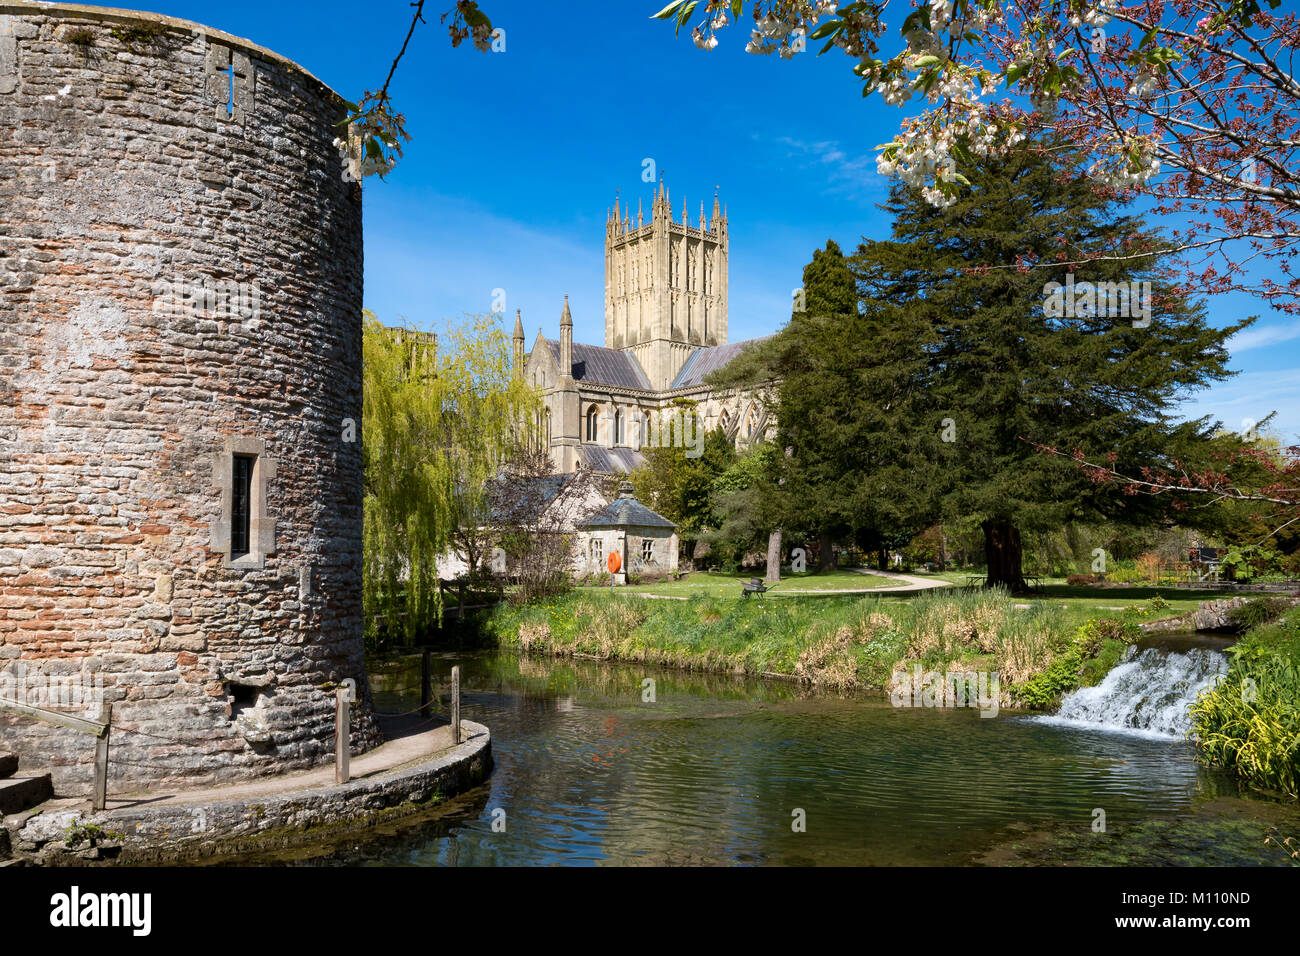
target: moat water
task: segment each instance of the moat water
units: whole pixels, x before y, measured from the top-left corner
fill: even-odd
[[[982,863],[1284,864],[1284,857],[1263,843],[1270,826],[1300,836],[1300,812],[1293,806],[1245,796],[1222,774],[1199,767],[1184,739],[1047,721],[1005,710],[986,718],[976,709],[896,708],[880,696],[830,696],[783,683],[491,651],[435,656],[435,673],[445,678],[454,663],[462,667],[463,715],[492,729],[495,769],[486,783],[416,818],[330,845],[243,861],[316,865],[952,865]],[[379,710],[405,711],[419,704],[420,659],[412,657],[372,663],[372,685]],[[643,701],[646,677],[654,680],[654,702]]]

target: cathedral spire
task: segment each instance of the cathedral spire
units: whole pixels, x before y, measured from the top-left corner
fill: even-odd
[[[525,333],[522,325],[521,310],[517,309],[516,321],[512,335],[513,343],[514,367],[516,374],[523,375],[523,361],[525,341]]]
[[[639,228],[643,225],[642,202],[640,198],[638,200],[638,204],[637,227]]]
[[[559,373],[563,379],[572,376],[572,330],[573,324],[568,301],[568,297],[566,292],[560,324],[560,344]]]

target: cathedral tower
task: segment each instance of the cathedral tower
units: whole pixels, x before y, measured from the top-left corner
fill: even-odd
[[[630,351],[645,371],[655,389],[667,389],[687,358],[697,349],[727,342],[728,222],[715,194],[711,218],[705,221],[703,204],[696,224],[692,226],[684,203],[679,221],[674,220],[667,189],[660,180],[647,222],[640,204],[633,222],[630,207],[621,212],[617,199],[612,214],[608,215],[605,248],[605,346]]]

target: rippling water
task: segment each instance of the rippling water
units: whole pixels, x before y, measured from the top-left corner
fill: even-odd
[[[1223,779],[1195,765],[1188,745],[1048,725],[1007,712],[985,719],[975,710],[895,709],[885,700],[815,696],[787,684],[685,674],[656,668],[557,661],[493,652],[435,659],[439,675],[461,664],[464,715],[491,727],[496,767],[488,782],[424,819],[310,856],[313,862],[436,865],[587,864],[933,864],[969,862],[978,851],[997,845],[1009,826],[1055,827],[1089,833],[1095,808],[1104,808],[1110,829],[1181,813],[1226,789]],[[372,681],[379,709],[401,711],[418,704],[419,661],[410,659],[375,666]],[[644,677],[656,680],[656,702],[641,702]],[[799,810],[807,824],[804,833],[793,830]]]

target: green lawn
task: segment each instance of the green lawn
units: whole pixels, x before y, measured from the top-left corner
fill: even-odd
[[[754,573],[691,572],[678,580],[617,588],[618,593],[646,593],[670,597],[690,597],[696,595],[730,598],[740,597],[743,583],[758,575]],[[846,570],[836,570],[827,572],[794,574],[783,572],[781,582],[769,594],[769,598],[807,596],[807,591],[822,594],[850,591],[865,591],[902,583],[872,575],[861,574]],[[608,590],[594,586],[578,589],[583,591]]]
[[[1105,588],[1081,586],[1074,587],[1062,585],[1046,585],[1042,590],[1030,596],[1015,599],[1020,603],[1050,603],[1061,607],[1072,622],[1080,623],[1089,618],[1119,617],[1123,608],[1136,607],[1147,613],[1139,613],[1139,619],[1150,620],[1183,614],[1195,610],[1202,601],[1238,596],[1237,592],[1210,590],[1148,587],[1143,586]],[[1149,608],[1148,602],[1157,596],[1168,602],[1168,607],[1157,611]]]

